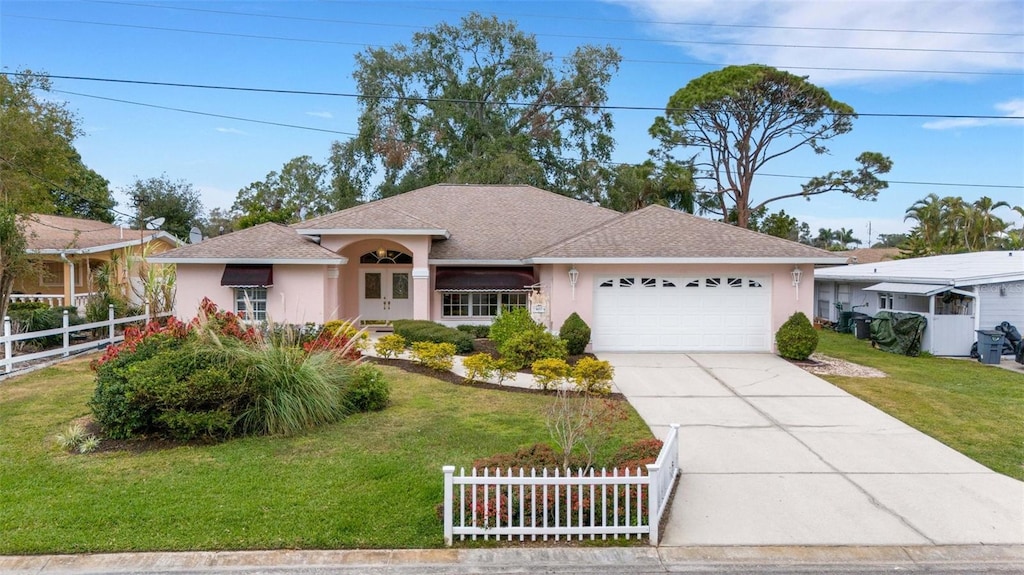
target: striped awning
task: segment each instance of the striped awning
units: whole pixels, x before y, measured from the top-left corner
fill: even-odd
[[[440,291],[521,291],[536,283],[533,267],[516,267],[470,268],[440,267],[436,269],[435,280],[435,290]]]

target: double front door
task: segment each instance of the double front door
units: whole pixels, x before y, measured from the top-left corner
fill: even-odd
[[[360,315],[364,323],[381,323],[391,321],[395,319],[405,319],[412,318],[413,312],[411,289],[411,267],[402,270],[384,269],[366,269],[361,271],[360,300]]]

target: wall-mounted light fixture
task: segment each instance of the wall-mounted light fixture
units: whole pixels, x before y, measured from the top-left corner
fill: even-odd
[[[572,293],[572,300],[575,300],[575,289],[579,276],[579,272],[574,265],[571,265],[568,271],[569,278],[569,282],[571,287]]]
[[[799,287],[802,276],[802,270],[798,266],[794,266],[794,267],[791,273],[792,277],[792,285],[795,287]]]
[[[1005,297],[1007,293],[1006,286],[1004,285],[1000,285],[999,290],[999,294],[1001,297]]]
[[[388,252],[386,247],[382,244],[381,244],[376,251],[376,256],[377,254],[378,259],[383,259],[387,257]]]

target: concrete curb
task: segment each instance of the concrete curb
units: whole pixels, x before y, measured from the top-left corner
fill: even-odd
[[[726,571],[737,569],[777,572],[780,567],[803,571],[856,566],[879,567],[910,571],[955,572],[958,567],[984,565],[997,570],[1024,570],[1024,548],[1023,544],[988,546],[818,546],[714,547],[536,548],[385,550],[284,550],[250,551],[171,552],[66,555],[0,556],[0,573],[14,575],[29,574],[156,573],[222,572],[229,573],[309,572],[396,573],[580,573],[605,571],[619,573],[657,573],[691,571],[707,568]]]

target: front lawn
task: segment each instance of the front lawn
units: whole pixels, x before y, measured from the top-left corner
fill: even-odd
[[[839,387],[994,470],[1024,481],[1024,375],[969,360],[929,357],[906,357],[872,349],[868,340],[858,340],[851,336],[823,330],[817,352],[881,370],[889,377],[876,379],[833,376],[821,376]]]
[[[469,466],[474,459],[549,440],[543,417],[551,396],[458,386],[391,368],[383,368],[392,382],[392,405],[384,411],[354,415],[343,421],[294,437],[250,437],[213,445],[179,447],[135,453],[118,451],[73,456],[58,450],[53,437],[72,421],[89,413],[86,405],[95,383],[85,360],[77,360],[0,383],[0,554],[20,554],[179,550],[299,548],[413,548],[442,546],[442,526],[435,509],[442,500],[442,464]],[[628,404],[629,420],[618,423],[604,451],[606,456],[623,444],[650,437],[650,432]]]

